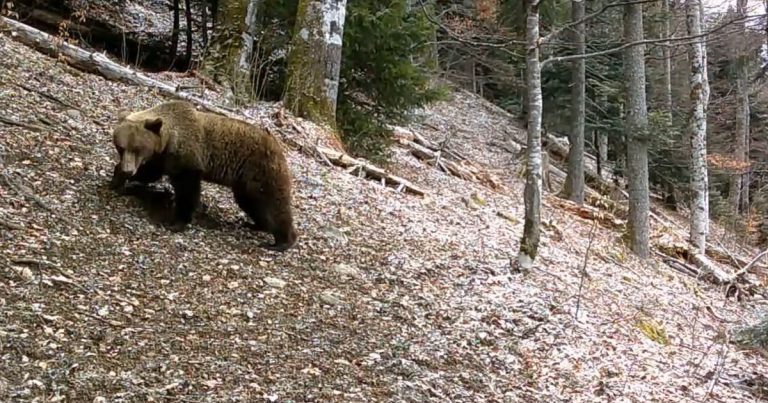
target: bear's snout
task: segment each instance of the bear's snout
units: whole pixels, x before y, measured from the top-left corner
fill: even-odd
[[[121,164],[121,169],[122,173],[128,176],[133,176],[138,169],[139,164],[139,160],[135,154],[129,152],[125,152],[122,157]]]

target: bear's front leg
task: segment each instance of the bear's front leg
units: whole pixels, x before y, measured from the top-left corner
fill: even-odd
[[[200,202],[201,188],[202,172],[198,171],[187,171],[171,176],[170,180],[175,193],[175,211],[174,222],[169,229],[174,232],[182,232],[192,220],[193,215]]]
[[[119,162],[115,167],[113,172],[113,176],[109,184],[110,188],[118,193],[123,194],[125,193],[125,184],[128,179],[128,175],[122,172]]]

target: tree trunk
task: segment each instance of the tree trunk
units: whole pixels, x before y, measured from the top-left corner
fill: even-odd
[[[343,31],[345,16],[346,0],[300,0],[291,50],[288,57],[288,73],[284,101],[287,108],[296,115],[307,118],[315,122],[335,126],[335,117],[342,50]]]
[[[185,0],[185,9],[186,31],[186,42],[185,57],[184,68],[188,70],[190,67],[192,56],[193,44],[192,19],[191,0]]]
[[[201,1],[201,36],[202,40],[203,48],[207,48],[208,42],[208,29],[209,31],[208,22],[208,1]]]
[[[248,37],[243,30],[248,28],[248,11],[252,6],[253,0],[246,1],[236,0],[223,0],[217,2],[213,2],[212,11],[216,27],[213,32],[208,51],[204,59],[203,69],[217,81],[226,84],[229,91],[228,97],[231,103],[237,104],[243,101],[249,100],[252,96],[249,70],[242,65],[242,55],[249,47]]]
[[[736,98],[735,119],[736,129],[734,135],[734,147],[733,160],[738,164],[737,171],[731,175],[729,190],[729,204],[731,211],[735,214],[739,214],[742,203],[744,178],[742,167],[745,161],[746,149],[746,140],[749,135],[749,128],[748,124],[749,120],[749,105],[746,60],[743,47],[739,42],[743,40],[741,35],[745,34],[745,27],[743,22],[738,24],[738,33],[733,44],[735,51],[732,62],[736,64]],[[746,0],[738,0],[736,10],[738,17],[743,18],[746,13]]]
[[[258,33],[259,28],[257,19],[259,7],[261,6],[262,0],[249,0],[246,11],[245,22],[245,30],[242,34],[243,40],[243,45],[240,51],[238,66],[241,73],[246,73],[250,76],[254,60],[254,41]]]
[[[573,61],[572,66],[571,122],[570,141],[570,147],[568,157],[568,171],[564,186],[564,193],[567,198],[579,204],[583,204],[585,183],[584,174],[584,141],[585,119],[585,59],[578,59]],[[576,46],[576,54],[586,54],[585,35],[585,25],[582,21],[573,28],[573,41]],[[585,15],[585,2],[581,0],[571,0],[573,22],[581,21]]]
[[[629,209],[627,222],[630,248],[639,257],[645,260],[649,255],[649,198],[648,175],[648,137],[647,129],[648,119],[646,103],[644,45],[637,45],[626,48],[624,55],[624,74],[626,85],[626,120],[625,125],[627,145],[626,156],[627,166],[626,176],[628,180]],[[628,43],[643,41],[643,3],[638,3],[624,5],[624,40]]]
[[[171,42],[170,50],[171,52],[171,64],[168,69],[172,69],[176,62],[176,58],[178,53],[179,29],[180,29],[180,12],[179,8],[180,4],[180,0],[173,0],[173,20]]]
[[[739,53],[737,60],[737,84],[736,133],[737,139],[736,146],[742,150],[737,150],[738,156],[744,169],[739,176],[740,200],[739,207],[742,214],[747,214],[749,210],[749,170],[750,160],[749,156],[750,128],[749,71],[749,60],[748,49],[742,44],[738,47]],[[739,0],[737,3],[737,11],[739,19],[747,16],[747,0]],[[743,20],[739,25],[739,30],[743,38],[748,34],[745,23]]]
[[[708,93],[705,89],[706,75],[706,70],[704,66],[706,47],[704,37],[692,42],[689,46],[689,58],[691,62],[690,84],[691,88],[690,93],[691,109],[688,121],[691,151],[691,185],[692,197],[691,204],[690,243],[695,252],[704,255],[705,251],[709,220],[708,199],[707,151],[706,146],[707,113]],[[686,0],[686,23],[689,36],[701,36],[702,30],[699,4],[702,0]]]
[[[605,178],[605,168],[608,156],[608,137],[606,133],[598,130],[599,131],[595,131],[596,152],[597,167],[598,171],[597,173],[598,177]]]
[[[672,50],[670,47],[670,42],[666,42],[662,48],[663,67],[664,108],[670,123],[672,122],[674,103],[673,105],[672,86]],[[663,31],[663,37],[667,39],[671,37],[670,21],[674,18],[673,10],[670,6],[670,0],[662,0],[662,10],[664,14]]]
[[[527,44],[526,59],[526,77],[528,106],[527,129],[527,146],[526,181],[524,193],[525,215],[524,227],[518,257],[518,263],[520,268],[525,270],[530,269],[537,254],[540,237],[540,210],[542,181],[541,162],[541,130],[543,102],[541,84],[541,71],[538,46],[539,38],[539,0],[526,0],[527,21],[526,26],[526,40]]]

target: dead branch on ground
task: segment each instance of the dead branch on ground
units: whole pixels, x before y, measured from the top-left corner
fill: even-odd
[[[388,173],[383,169],[375,166],[364,161],[352,157],[345,153],[321,146],[315,146],[316,150],[321,154],[329,161],[335,165],[345,168],[348,173],[353,174],[357,172],[359,177],[370,177],[379,180],[382,186],[392,185],[397,192],[406,191],[417,195],[424,196],[426,192],[405,179]]]

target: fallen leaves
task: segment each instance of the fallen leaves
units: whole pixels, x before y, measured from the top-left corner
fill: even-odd
[[[429,168],[404,149],[395,149],[391,171],[430,191],[426,198],[385,190],[380,183],[357,178],[316,158],[292,150],[288,155],[296,183],[296,221],[302,236],[295,250],[282,254],[267,253],[255,246],[268,236],[240,228],[243,217],[226,189],[205,185],[203,197],[209,211],[199,213],[188,232],[172,235],[154,222],[151,203],[139,197],[118,197],[105,188],[115,157],[107,137],[115,109],[149,107],[162,99],[150,91],[78,73],[0,36],[0,80],[17,80],[39,92],[0,87],[0,110],[12,119],[45,127],[39,131],[0,124],[0,168],[25,188],[0,187],[0,394],[3,400],[142,401],[158,400],[431,401],[683,401],[705,398],[710,385],[701,375],[722,367],[734,379],[755,370],[767,371],[765,363],[741,352],[727,349],[724,356],[706,353],[724,324],[708,315],[695,317],[695,307],[718,299],[717,289],[688,286],[672,272],[635,261],[616,241],[615,218],[590,209],[586,212],[546,198],[540,262],[528,276],[509,275],[508,268],[522,229],[522,183],[513,174],[518,161],[508,151],[487,146],[522,134],[506,113],[463,91],[425,110],[426,120],[408,128],[439,144],[450,131],[452,149],[501,181],[500,191]],[[306,121],[286,115],[277,104],[258,104],[243,112],[294,144],[334,146],[326,132]],[[573,319],[576,292],[591,222],[596,219],[608,225],[597,229],[577,321]],[[646,327],[654,338],[666,333],[667,345],[649,342],[636,325],[640,309],[664,325]],[[725,400],[748,400],[750,392],[721,380],[714,389]],[[732,321],[750,317],[747,308],[730,304],[719,309],[718,315]],[[174,75],[177,85],[194,79]],[[160,195],[165,183],[150,190]],[[208,95],[218,102],[221,95],[211,91]]]

